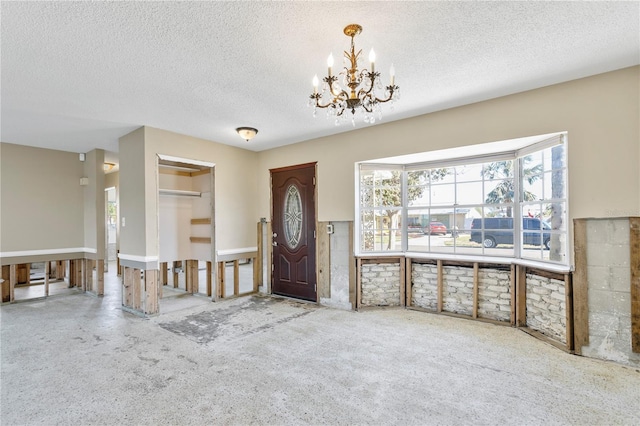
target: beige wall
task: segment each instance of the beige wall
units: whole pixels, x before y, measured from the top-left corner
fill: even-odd
[[[84,176],[88,178],[88,185],[83,186],[84,210],[84,247],[96,250],[96,253],[87,257],[99,259],[105,259],[105,222],[106,218],[105,209],[105,176],[103,168],[104,160],[104,150],[97,149],[86,153],[86,159],[84,163]]]
[[[146,244],[146,222],[145,211],[146,207],[144,157],[144,128],[140,128],[120,138],[119,143],[119,192],[120,248],[121,254],[132,256],[146,256],[147,249]],[[122,227],[123,217],[125,221],[125,227]]]
[[[640,214],[640,66],[626,69],[448,110],[372,127],[359,123],[359,128],[339,135],[317,139],[259,153],[259,174],[258,178],[259,216],[270,217],[269,169],[314,161],[318,161],[318,221],[354,220],[354,163],[366,160],[550,133],[568,130],[569,210],[570,218],[631,216]]]
[[[159,252],[157,233],[158,225],[157,208],[158,198],[151,193],[157,194],[157,175],[156,166],[158,154],[168,155],[188,159],[214,163],[215,183],[215,202],[216,248],[219,250],[255,247],[256,243],[255,226],[257,220],[257,154],[254,152],[153,128],[145,127],[145,160],[147,187],[147,237],[147,256],[157,256]],[[125,177],[121,175],[123,183]],[[155,230],[152,236],[151,230]]]
[[[156,164],[158,153],[215,163],[216,240],[218,250],[252,247],[256,245],[255,224],[261,217],[270,218],[270,190],[269,169],[314,161],[318,162],[318,221],[354,220],[354,163],[365,160],[568,130],[570,218],[640,216],[640,66],[626,69],[475,104],[372,127],[361,126],[354,131],[258,153],[153,128],[141,128],[120,139],[119,199],[120,217],[126,217],[126,228],[121,233],[121,253],[149,257],[158,256],[158,208]],[[84,237],[84,196],[79,180],[85,173],[77,154],[2,143],[0,147],[1,175],[1,252],[82,247],[94,241]]]
[[[0,222],[1,231],[0,251],[4,253],[19,251],[71,249],[84,247],[83,222],[83,189],[80,185],[80,179],[83,175],[83,165],[77,153],[58,151],[1,143],[0,152],[1,215]]]

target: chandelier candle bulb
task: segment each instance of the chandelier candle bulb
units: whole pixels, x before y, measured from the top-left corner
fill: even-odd
[[[317,94],[318,92],[318,90],[319,80],[317,75],[315,75],[312,81],[312,82],[314,89],[314,94]]]
[[[334,59],[332,54],[331,52],[327,60],[328,68],[328,75],[331,76],[332,76],[332,68],[334,64]]]
[[[395,69],[393,65],[394,64],[391,64],[389,73],[390,75],[390,84],[393,86],[395,83]]]
[[[371,73],[375,72],[375,64],[374,66],[375,60],[375,53],[373,47],[370,51],[369,55],[369,59],[370,63]]]

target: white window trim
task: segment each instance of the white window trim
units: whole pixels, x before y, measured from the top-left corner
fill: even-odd
[[[401,251],[379,251],[365,252],[361,250],[360,170],[377,170],[382,169],[403,170],[402,179],[402,224],[407,223],[406,186],[406,171],[430,168],[440,168],[505,160],[515,160],[514,175],[519,177],[513,180],[518,189],[521,184],[519,158],[561,144],[565,144],[565,157],[568,163],[568,156],[567,131],[550,134],[471,146],[470,150],[475,151],[483,146],[494,147],[503,147],[507,144],[512,143],[518,147],[514,149],[503,149],[464,157],[459,156],[449,159],[442,159],[442,154],[449,150],[437,151],[439,159],[434,161],[402,162],[411,159],[416,159],[423,155],[427,158],[429,153],[410,155],[355,163],[355,207],[356,215],[354,223],[354,252],[357,257],[396,257],[400,255],[405,257],[465,261],[489,263],[504,263],[543,268],[559,272],[573,271],[573,260],[570,254],[572,247],[570,239],[572,233],[568,222],[565,233],[566,237],[566,262],[542,261],[520,257],[520,239],[515,240],[513,257],[467,255],[452,253],[412,252],[408,250],[407,233],[403,231],[401,241]],[[521,224],[517,219],[521,219],[522,215],[520,210],[521,202],[517,200],[514,207],[514,235],[520,233]],[[568,193],[565,197],[566,219],[570,220]],[[569,174],[567,170],[565,186],[568,192],[569,184]],[[455,148],[450,151],[460,152],[460,148]],[[564,168],[568,170],[567,163]]]

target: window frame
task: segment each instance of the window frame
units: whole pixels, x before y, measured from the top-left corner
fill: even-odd
[[[569,207],[568,137],[566,131],[553,134],[530,138],[511,149],[505,149],[505,144],[496,143],[482,144],[487,146],[487,150],[479,155],[459,156],[448,158],[441,158],[434,161],[397,162],[392,159],[364,161],[355,164],[356,212],[354,239],[355,256],[390,256],[405,255],[409,257],[463,260],[519,263],[540,265],[560,271],[572,270],[572,245],[570,240]],[[512,205],[514,242],[512,255],[491,255],[483,253],[471,254],[444,251],[432,251],[430,242],[426,251],[410,251],[408,243],[409,239],[408,224],[411,211],[436,209],[443,206],[431,205],[431,198],[426,206],[409,206],[408,193],[408,173],[412,171],[487,163],[506,160],[513,160],[514,195]],[[558,145],[563,145],[563,163],[560,169],[564,175],[563,182],[563,197],[560,201],[564,207],[561,216],[563,227],[552,232],[559,235],[565,250],[561,250],[562,260],[552,260],[543,258],[544,253],[538,258],[523,255],[524,232],[522,223],[524,215],[523,210],[528,205],[538,203],[540,206],[558,201],[545,196],[541,199],[532,201],[524,201],[522,166],[524,158],[531,154],[538,153]],[[401,169],[401,202],[400,247],[395,250],[365,250],[362,241],[363,230],[361,198],[361,170],[387,170],[387,166],[392,170]],[[446,204],[443,208],[454,209],[467,207],[457,204],[458,198],[450,205]],[[544,175],[555,170],[543,168],[539,173]],[[455,176],[453,184],[456,192],[460,183]],[[437,152],[442,157],[444,150]],[[425,159],[431,153],[425,152]],[[482,198],[486,201],[486,193]],[[485,178],[477,180],[484,182]],[[396,157],[399,161],[403,157]],[[478,145],[473,148],[483,147]]]

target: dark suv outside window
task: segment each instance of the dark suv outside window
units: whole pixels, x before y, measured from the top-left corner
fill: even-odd
[[[514,238],[513,218],[484,218],[484,228],[483,225],[483,219],[478,218],[472,220],[470,241],[480,243],[486,248],[493,248],[500,244],[513,244]],[[550,230],[550,226],[545,222],[537,218],[528,218],[523,218],[523,245],[534,245],[538,246],[542,245],[549,250],[550,232],[542,232],[545,230]]]

